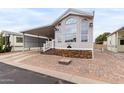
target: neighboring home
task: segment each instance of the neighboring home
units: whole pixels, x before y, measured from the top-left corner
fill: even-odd
[[[109,35],[107,39],[107,49],[114,52],[124,52],[124,27],[121,28],[114,32]]]
[[[106,46],[107,46],[107,41],[103,41],[103,45]]]
[[[35,35],[39,37],[40,36],[46,37],[48,39],[44,42],[39,41],[37,46],[40,47],[42,46],[39,46],[43,44],[42,51],[44,53],[49,54],[53,54],[68,57],[85,58],[91,59],[93,56],[93,26],[94,12],[92,13],[90,13],[82,11],[75,9],[69,9],[55,21],[51,24],[50,25],[37,28],[25,31],[22,31],[22,32],[24,36],[24,47],[29,47],[29,42],[25,42],[27,41],[26,34],[29,35]],[[34,46],[30,46],[30,47],[34,47],[36,42],[30,39],[32,37],[29,37],[30,43],[33,42],[32,45],[34,42]]]
[[[28,45],[25,45],[24,44],[23,38],[24,40],[23,34],[18,32],[17,34],[17,32],[7,31],[3,31],[1,32],[4,39],[4,47],[6,43],[9,42],[10,44],[11,47],[12,45],[12,51],[17,51],[30,50],[34,50],[39,49],[39,46],[42,47],[43,47],[43,43],[46,43],[44,42],[48,39],[47,38],[39,36],[38,38],[38,36],[25,34],[25,43],[27,44],[28,42]],[[41,44],[39,45],[39,41]],[[25,48],[23,47],[25,46]]]
[[[21,33],[12,32],[8,31],[3,31],[1,32],[4,39],[4,47],[6,43],[9,42],[10,44],[11,47],[12,45],[12,51],[22,51],[23,49],[23,34]]]

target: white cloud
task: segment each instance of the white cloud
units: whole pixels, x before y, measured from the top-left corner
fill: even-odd
[[[113,32],[123,26],[124,26],[124,20],[123,22],[124,18],[124,9],[105,9],[107,8],[103,9],[102,8],[100,9],[95,9],[96,13],[95,12],[94,27],[94,39],[100,34],[104,33],[105,32]]]
[[[35,27],[44,25],[48,24],[53,21],[54,17],[55,16],[49,15],[46,14],[48,13],[36,11],[32,9],[0,9],[0,29],[3,30],[18,31],[20,31],[26,29],[33,28]]]
[[[45,9],[30,9],[22,8],[16,9],[12,8],[14,9],[0,9],[0,30],[4,30],[17,31],[22,31],[24,30],[33,28],[49,24],[52,22],[66,10],[67,9],[57,9],[53,8]],[[102,9],[80,9],[82,10],[86,10],[88,11],[93,10],[91,11],[95,10],[94,29],[94,39],[100,34],[106,32],[112,32],[121,27],[124,26],[124,9],[104,9],[100,8]]]

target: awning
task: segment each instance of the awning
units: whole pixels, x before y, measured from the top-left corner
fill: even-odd
[[[50,26],[45,26],[33,29],[25,31],[22,31],[22,33],[27,34],[36,35],[50,38],[54,38],[54,28],[51,24]]]

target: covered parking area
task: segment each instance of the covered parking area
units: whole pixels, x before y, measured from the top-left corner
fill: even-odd
[[[42,48],[44,43],[47,41],[54,39],[54,27],[51,25],[47,26],[45,26],[37,28],[24,31],[22,31],[23,35],[23,39],[24,49],[22,50],[30,49],[28,50],[33,49],[41,49]]]

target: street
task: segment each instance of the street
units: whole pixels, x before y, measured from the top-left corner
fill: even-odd
[[[71,83],[66,81],[57,79],[46,75],[41,74],[31,71],[19,68],[12,66],[2,63],[0,63],[0,84],[61,84],[59,83],[66,84],[71,84]]]

